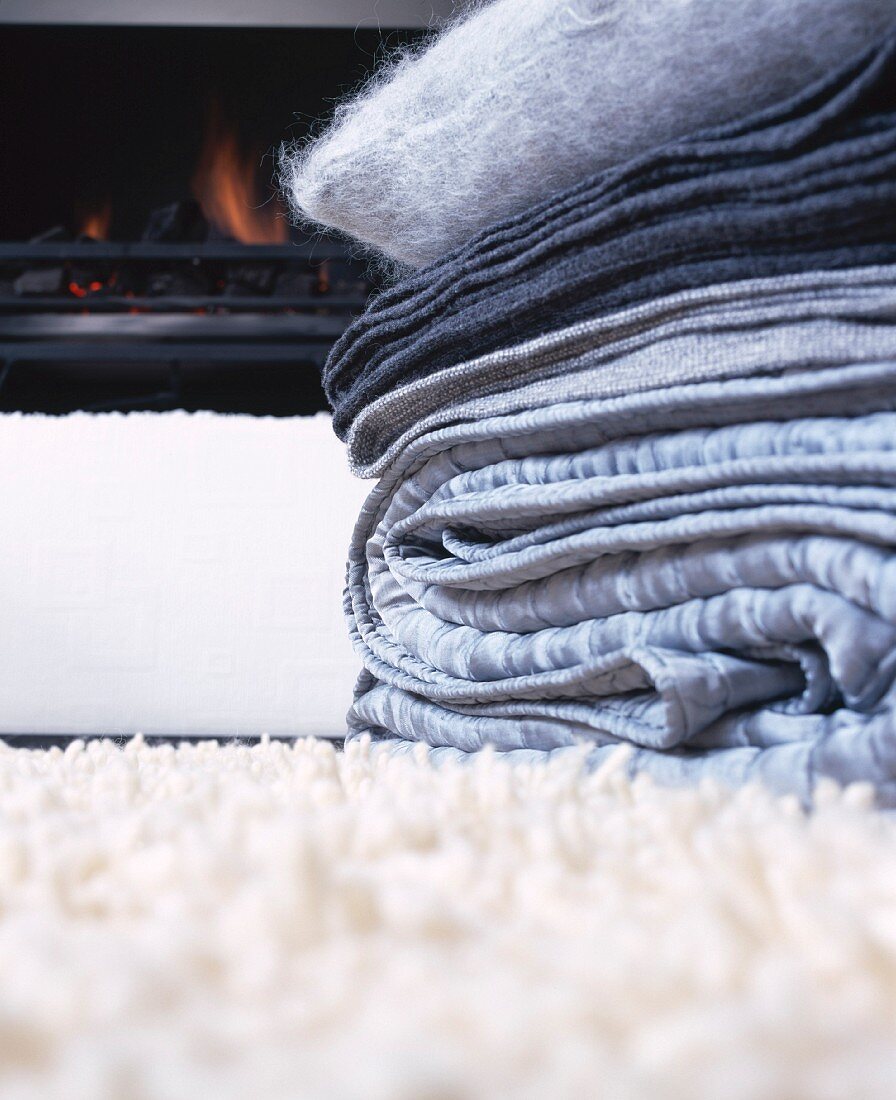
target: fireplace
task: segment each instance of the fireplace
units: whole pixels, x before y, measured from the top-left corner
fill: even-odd
[[[423,22],[418,5],[406,5],[409,26],[387,30],[351,15],[349,26],[2,25],[0,33],[9,92],[0,101],[7,165],[0,215],[0,411],[46,412],[185,409],[277,415],[307,414],[326,407],[317,378],[327,351],[375,286],[364,262],[334,240],[298,232],[289,223],[274,184],[276,150],[282,141],[300,138],[323,117],[341,92],[361,80],[385,45],[411,41]],[[129,5],[105,4],[104,17]],[[16,16],[17,4],[4,6],[4,19]],[[311,9],[316,5],[274,5],[270,8]],[[71,3],[68,17],[86,6]],[[214,12],[228,5],[200,5]]]

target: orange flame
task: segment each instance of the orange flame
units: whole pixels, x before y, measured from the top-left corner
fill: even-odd
[[[99,209],[86,212],[80,219],[79,233],[90,237],[96,240],[108,240],[112,217],[111,203],[105,202]]]
[[[221,231],[243,243],[270,244],[287,243],[288,227],[279,203],[273,200],[263,204],[257,185],[256,174],[258,159],[256,152],[245,153],[240,148],[236,132],[223,124],[215,110],[211,115],[203,148],[193,180],[193,191],[207,219]]]

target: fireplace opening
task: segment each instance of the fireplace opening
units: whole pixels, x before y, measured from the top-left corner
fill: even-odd
[[[364,77],[383,48],[410,40],[420,32],[346,27],[226,28],[218,27],[4,26],[0,30],[8,92],[0,98],[0,113],[7,150],[7,175],[0,212],[0,410],[38,412],[198,409],[266,415],[301,415],[325,408],[318,372],[329,349],[375,288],[363,262],[337,242],[291,228],[275,186],[275,152],[281,141],[303,137],[328,112],[339,95]]]

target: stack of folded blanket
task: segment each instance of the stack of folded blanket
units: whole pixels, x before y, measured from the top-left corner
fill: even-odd
[[[896,30],[892,0],[646,0],[642,3],[499,0],[474,12],[339,112],[331,130],[310,147],[286,155],[287,183],[302,215],[349,233],[401,266],[399,277],[350,327],[332,351],[323,380],[354,472],[379,479],[358,520],[350,552],[345,608],[363,671],[349,717],[350,730],[464,753],[484,746],[541,752],[585,742],[596,763],[621,742],[633,746],[629,767],[672,783],[709,775],[731,783],[756,778],[809,799],[817,778],[872,781],[884,803],[896,804]]]

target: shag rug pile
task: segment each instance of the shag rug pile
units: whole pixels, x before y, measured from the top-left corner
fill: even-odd
[[[145,1100],[328,1097],[364,1100],[454,1100],[483,1097],[741,1100],[896,1096],[896,819],[872,810],[868,789],[821,787],[814,814],[756,789],[664,789],[622,777],[618,755],[594,775],[583,772],[574,753],[543,766],[512,766],[487,751],[465,766],[359,742],[342,754],[323,741],[151,748],[138,739],[123,749],[104,741],[46,752],[0,749],[0,1095],[24,1100]]]

